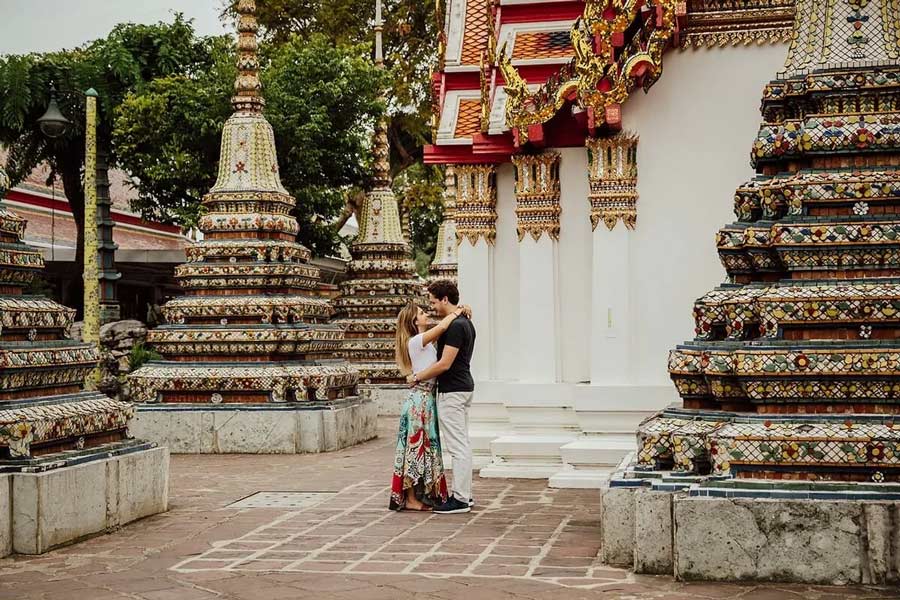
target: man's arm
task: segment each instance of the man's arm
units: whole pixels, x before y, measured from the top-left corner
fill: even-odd
[[[446,372],[452,365],[460,349],[452,346],[444,346],[441,359],[434,364],[419,372],[409,376],[406,380],[410,383],[414,383],[417,381],[425,381],[438,376]]]

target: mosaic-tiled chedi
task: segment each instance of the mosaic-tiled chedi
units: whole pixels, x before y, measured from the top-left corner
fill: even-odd
[[[404,238],[397,200],[391,188],[387,123],[383,118],[376,123],[374,135],[374,169],[373,188],[366,196],[359,214],[360,230],[350,250],[352,258],[348,280],[340,285],[341,295],[334,300],[336,324],[344,328],[346,338],[342,354],[359,368],[361,382],[368,384],[400,384],[406,382],[395,363],[395,331],[397,314],[411,298],[423,296],[423,283],[417,276],[409,245]],[[383,68],[383,60],[380,54],[381,42],[376,43],[376,65]],[[376,36],[380,36],[380,15],[376,27]]]
[[[344,338],[341,328],[327,323],[332,311],[326,300],[313,294],[319,279],[319,270],[309,264],[310,252],[295,241],[299,225],[289,213],[295,202],[281,184],[272,127],[262,114],[264,104],[258,72],[255,6],[252,0],[238,2],[238,76],[235,84],[234,111],[223,127],[218,180],[202,201],[207,210],[199,225],[205,239],[187,249],[188,262],[176,268],[176,277],[186,294],[167,303],[162,309],[166,324],[148,333],[148,342],[167,360],[150,363],[129,376],[134,401],[153,403],[247,403],[331,401],[356,395],[357,373],[348,363],[332,358]]]
[[[446,165],[445,170],[445,182],[443,198],[443,217],[438,232],[434,259],[429,268],[429,275],[431,279],[436,280],[443,279],[456,280],[458,273],[458,246],[456,222],[456,174],[454,165]]]
[[[751,153],[758,176],[737,189],[733,204],[738,221],[719,230],[716,246],[730,282],[701,297],[695,304],[696,339],[670,352],[669,371],[685,406],[646,421],[639,430],[639,463],[648,467],[747,477],[794,479],[899,481],[900,477],[900,62],[900,10],[895,0],[806,0],[796,3],[797,16],[785,71],[765,87],[762,105],[763,122]]]
[[[0,472],[23,469],[41,469],[66,465],[67,459],[99,454],[110,456],[119,452],[149,446],[128,438],[127,427],[134,411],[129,404],[111,399],[98,392],[84,390],[85,378],[98,364],[99,354],[97,347],[70,339],[68,334],[76,312],[44,297],[27,295],[24,291],[43,269],[43,261],[39,250],[22,243],[26,222],[0,205]],[[0,169],[0,199],[7,193],[10,181]]]

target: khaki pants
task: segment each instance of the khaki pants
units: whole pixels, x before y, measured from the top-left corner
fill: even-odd
[[[468,503],[472,496],[473,461],[469,435],[468,409],[472,402],[473,392],[452,392],[450,393],[439,393],[437,399],[437,409],[439,420],[441,443],[444,449],[452,458],[452,468],[453,472],[451,494],[461,501]]]

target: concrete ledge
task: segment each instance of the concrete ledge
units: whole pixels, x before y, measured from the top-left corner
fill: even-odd
[[[604,491],[601,501],[601,560],[607,564],[620,567],[632,567],[635,543],[635,488],[610,488]]]
[[[637,573],[670,574],[681,580],[732,581],[769,581],[836,585],[859,584],[890,584],[900,582],[900,501],[828,500],[708,497],[656,491],[645,488],[613,487],[604,491],[601,502],[602,561],[610,565],[633,568]]]
[[[11,510],[12,551],[23,554],[40,554],[56,547],[77,541],[91,535],[108,531],[137,519],[167,510],[169,454],[167,448],[153,448],[110,458],[38,473],[14,473],[8,476],[11,480]]]
[[[11,491],[12,476],[8,474],[0,474],[0,559],[12,553],[12,514]]]
[[[635,507],[634,528],[634,570],[639,573],[652,574],[672,574],[674,566],[673,545],[673,494],[645,489],[638,489],[634,494]]]
[[[410,393],[410,388],[407,386],[370,386],[360,385],[359,389],[361,397],[369,399],[377,405],[378,416],[399,416],[403,405]]]
[[[270,454],[314,453],[341,449],[376,438],[378,405],[368,400],[358,400],[334,406],[314,407],[286,404],[260,405],[137,405],[136,414],[130,425],[130,431],[136,437],[167,446],[174,453],[201,454],[235,453]]]

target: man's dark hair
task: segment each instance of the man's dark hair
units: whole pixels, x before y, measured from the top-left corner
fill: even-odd
[[[439,300],[441,300],[446,297],[449,303],[455,305],[459,304],[459,292],[456,284],[449,280],[437,280],[428,285],[428,292]]]

